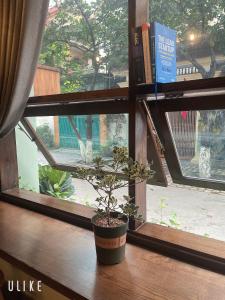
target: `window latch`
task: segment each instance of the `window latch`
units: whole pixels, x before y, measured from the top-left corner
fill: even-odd
[[[184,96],[184,92],[182,91],[174,91],[170,92],[166,92],[165,94],[165,97],[166,99],[171,98],[179,98]]]

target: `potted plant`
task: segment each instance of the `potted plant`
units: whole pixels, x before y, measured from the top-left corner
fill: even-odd
[[[96,199],[97,205],[96,215],[92,219],[93,228],[95,236],[96,251],[98,261],[103,264],[115,264],[120,262],[124,259],[125,253],[126,234],[128,227],[128,222],[134,219],[139,219],[142,217],[138,213],[138,207],[134,204],[129,196],[123,196],[123,202],[119,204],[119,202],[114,193],[118,189],[128,186],[129,182],[136,184],[148,179],[153,175],[149,167],[129,158],[127,148],[123,147],[114,147],[113,152],[113,157],[111,162],[107,163],[100,157],[95,158],[93,162],[94,168],[90,170],[82,167],[78,167],[75,176],[90,183],[98,194],[99,195]]]

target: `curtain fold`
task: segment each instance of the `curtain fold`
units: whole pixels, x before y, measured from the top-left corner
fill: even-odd
[[[16,125],[22,116],[27,102],[32,85],[40,49],[43,32],[48,9],[48,0],[0,0],[0,138],[2,138],[10,132]]]

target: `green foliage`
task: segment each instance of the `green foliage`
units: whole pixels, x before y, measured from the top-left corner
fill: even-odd
[[[225,2],[222,0],[213,1],[215,0],[188,0],[180,1],[174,0],[166,1],[168,0],[157,1],[155,0],[150,2],[150,13],[151,21],[157,21],[177,30],[178,39],[180,40],[179,47],[186,59],[198,68],[203,78],[213,77],[215,74],[215,67],[214,63],[215,57],[215,52],[220,52],[225,53],[225,39],[223,31],[224,31],[225,19]],[[202,65],[198,63],[196,59],[190,55],[191,50],[195,45],[189,41],[190,34],[195,34],[195,43],[198,43],[202,49],[196,50],[201,52],[204,47],[204,51],[208,51],[210,57],[213,63],[209,66],[209,70]]]
[[[158,1],[154,0],[150,2],[150,13],[151,21],[157,21],[166,25],[176,30],[179,41],[178,47],[185,59],[198,69],[203,79],[215,76],[216,69],[220,71],[224,77],[225,64],[218,65],[217,54],[225,55],[225,37],[224,33],[225,23],[225,0],[184,0],[180,1],[174,0],[164,0]],[[199,128],[202,132],[199,136],[200,144],[211,148],[211,157],[217,159],[223,159],[225,152],[225,140],[221,134],[225,129],[225,111],[211,111],[213,112],[200,111],[200,117]],[[208,64],[201,64],[197,57],[206,54],[209,58]],[[195,34],[195,42],[190,42],[190,34]]]
[[[55,169],[49,166],[39,166],[39,177],[40,193],[45,194],[62,199],[68,199],[74,192],[74,187],[72,183],[72,178],[71,173]]]
[[[123,196],[125,201],[126,201],[125,204],[123,204],[119,205],[119,207],[123,213],[124,214],[130,219],[135,217],[135,219],[140,220],[142,220],[142,217],[138,212],[139,207],[135,205],[132,201],[132,200],[133,199],[128,196]]]
[[[45,124],[41,125],[36,128],[36,132],[37,134],[45,145],[49,148],[55,147],[54,146],[54,138],[51,130],[49,126],[47,125],[49,124]]]
[[[153,174],[149,167],[129,158],[127,148],[123,147],[114,147],[113,152],[113,158],[111,163],[107,163],[100,157],[95,158],[93,162],[94,168],[90,170],[80,167],[79,166],[74,174],[75,177],[85,180],[91,184],[99,196],[96,200],[97,204],[97,214],[102,217],[107,218],[108,225],[110,225],[112,212],[120,211],[130,218],[141,218],[138,214],[138,207],[134,205],[132,200],[129,196],[124,196],[125,203],[119,205],[118,200],[113,193],[116,190],[128,186],[128,181],[132,180],[134,185],[150,178]],[[105,171],[107,168],[107,174]]]
[[[93,85],[95,82],[96,71],[97,72],[107,65],[108,71],[126,69],[128,65],[128,1],[120,0],[98,0],[94,1],[76,0],[63,0],[60,5],[58,13],[52,21],[50,21],[46,27],[40,59],[40,62],[54,67],[58,67],[63,75],[61,80],[62,88],[68,91],[76,90],[82,88],[83,81],[82,77],[84,73],[92,71],[87,69],[87,59],[93,60]],[[190,50],[192,46],[188,38],[190,33],[194,33],[198,42],[205,42],[204,48],[208,48],[209,52],[213,59],[215,50],[225,53],[225,37],[223,33],[225,24],[225,2],[222,0],[186,0],[182,1],[172,0],[151,0],[149,9],[150,21],[157,21],[166,25],[176,30],[180,42],[179,46],[183,51],[187,59],[194,64],[198,63],[190,57]],[[214,74],[214,67],[212,63],[210,70],[206,70],[201,64],[198,69],[204,78]],[[74,48],[79,48],[82,52],[83,59],[72,58],[70,50]],[[98,61],[97,57],[102,57]]]
[[[179,228],[180,224],[177,219],[177,215],[174,211],[169,219],[169,222],[172,228],[173,227],[177,229]]]
[[[62,0],[57,16],[46,26],[39,63],[59,68],[61,75],[61,84],[62,92],[70,92],[85,89],[84,74],[86,73],[93,74],[89,81],[90,89],[95,89],[97,73],[107,65],[108,73],[113,69],[126,68],[128,64],[128,43],[127,26],[128,22],[127,7],[126,1],[106,0],[108,1],[101,0],[88,2],[83,0]],[[77,58],[72,56],[73,49],[80,49],[82,58]],[[92,68],[87,68],[87,60],[92,59]],[[100,60],[97,59],[104,49],[104,54]]]
[[[209,238],[211,236],[207,233],[206,233],[202,236],[207,237]]]
[[[180,225],[179,221],[178,223],[177,214],[174,212],[172,212],[168,222],[165,222],[163,217],[163,213],[164,209],[169,205],[166,202],[166,198],[162,197],[160,200],[160,206],[159,204],[160,210],[160,224],[163,225],[171,227],[178,229]]]
[[[162,197],[160,200],[160,224],[163,225],[167,225],[167,223],[163,221],[163,210],[169,205],[166,203],[166,199]]]
[[[62,92],[70,92],[87,89],[96,89],[97,74],[107,66],[108,72],[128,69],[128,1],[120,0],[98,0],[94,1],[76,0],[63,0],[59,7],[59,11],[56,16],[46,27],[40,58],[40,63],[59,68],[61,75],[61,88]],[[225,54],[225,37],[224,33],[225,21],[225,0],[185,0],[181,1],[175,0],[151,0],[149,9],[150,21],[157,21],[166,25],[176,30],[179,41],[178,48],[187,61],[197,68],[203,78],[214,77],[218,65],[216,59],[217,53]],[[215,150],[221,158],[225,154],[224,141],[213,142],[210,136],[213,132],[206,128],[206,137],[202,137],[202,144],[210,144]],[[196,55],[202,49],[206,52],[210,59],[208,66],[201,64]],[[72,56],[73,49],[81,49],[82,55],[81,60]],[[203,125],[208,126],[204,119],[208,118],[204,112],[200,112],[203,121]],[[223,120],[225,120],[224,112],[219,113],[214,113],[219,121],[221,115]],[[189,38],[191,33],[195,35],[195,44],[191,43]],[[87,72],[90,76],[88,82],[89,87],[85,82],[84,77]],[[219,68],[222,73],[225,69],[225,65],[224,62]],[[92,67],[87,67],[87,60],[92,60]],[[225,126],[224,122],[218,127],[223,131]],[[107,146],[103,151],[108,151]],[[215,131],[219,128],[214,126]],[[201,46],[196,48],[196,44]]]

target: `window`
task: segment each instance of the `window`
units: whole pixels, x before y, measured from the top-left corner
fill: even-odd
[[[38,65],[34,82],[34,96],[92,90],[101,90],[127,86],[128,80],[128,37],[127,33],[128,23],[128,1],[66,1],[50,1],[44,36]]]
[[[224,203],[225,195],[225,191],[213,190],[184,185],[179,185],[169,182],[168,187],[152,186],[148,185],[146,194],[147,208],[147,221],[152,223],[186,232],[192,233],[209,238],[225,241],[225,224],[224,220],[225,202]]]
[[[148,103],[154,122],[165,150],[165,159],[173,181],[180,185],[170,184],[168,188],[155,187],[151,189],[152,195],[147,189],[147,200],[148,220],[155,223],[214,238],[225,241],[224,230],[223,213],[225,209],[224,200],[225,180],[224,153],[224,111],[225,107],[222,101],[225,95],[216,95],[214,91],[213,96],[209,93],[202,96],[198,94],[194,97],[187,97],[154,101]]]
[[[32,152],[36,154],[33,163],[36,169],[39,168],[39,179],[36,171],[34,175],[36,181],[41,180],[40,176],[42,167],[47,165],[66,172],[70,172],[72,177],[77,166],[92,168],[92,161],[95,157],[100,156],[106,161],[111,161],[113,146],[124,147],[128,148],[128,114],[100,114],[98,115],[70,115],[31,117],[22,119],[23,128],[20,127],[24,133],[23,138],[28,139],[24,142],[22,147],[31,147],[30,140],[34,141],[38,148]],[[148,143],[148,160],[153,170],[155,170],[155,175],[148,183],[159,185],[166,186],[167,184],[159,158],[158,154],[160,146],[149,130]],[[82,199],[91,198],[92,204],[94,201],[95,191],[90,192],[88,185],[80,180],[74,178],[73,181],[79,187],[75,187],[75,194],[82,195]],[[32,176],[28,178],[25,171],[21,177],[21,181],[31,181]],[[19,150],[21,146],[19,138],[17,144]],[[24,155],[30,150],[26,149]],[[26,188],[26,185],[20,185]],[[87,196],[86,194],[87,190],[89,191]],[[21,157],[25,160],[27,158]]]
[[[207,179],[225,181],[225,147],[225,143],[224,110],[207,110],[203,111],[171,112],[167,114],[168,120],[178,156],[183,176],[192,177],[203,179]]]
[[[93,158],[97,156],[102,156],[105,160],[110,159],[112,152],[113,146],[128,147],[128,118],[127,114],[110,114],[106,115],[71,115],[67,116],[63,115],[59,116],[35,117],[29,118],[29,122],[36,123],[36,133],[56,164],[72,166],[83,165],[91,167]]]
[[[128,147],[128,118],[127,114],[109,114],[107,115],[80,115],[76,116],[72,115],[33,117],[23,120],[21,125],[19,135],[17,135],[17,152],[20,153],[20,161],[24,163],[22,168],[20,168],[20,187],[26,190],[30,190],[53,196],[62,199],[75,202],[89,206],[94,206],[94,202],[97,195],[96,191],[86,182],[79,179],[75,178],[73,172],[77,166],[92,168],[92,161],[95,157],[100,156],[106,161],[112,160],[112,150],[114,146]],[[32,151],[33,155],[30,159],[29,167],[26,163],[28,151]],[[118,191],[118,194],[128,193],[127,188],[125,192]],[[36,143],[37,147],[35,147],[35,143],[30,141],[33,139]]]
[[[109,148],[100,142],[111,140],[113,136],[110,131],[114,126],[115,118],[124,118],[124,138],[118,140],[126,143],[130,139],[134,143],[130,145],[131,154],[140,159],[145,158],[146,153],[150,162],[158,177],[154,182],[158,185],[166,186],[168,181],[177,184],[220,190],[225,190],[222,152],[217,145],[222,146],[223,142],[222,123],[220,119],[224,109],[224,79],[209,79],[209,77],[222,76],[223,57],[222,33],[219,19],[206,25],[207,33],[211,34],[213,28],[215,35],[215,47],[209,49],[204,43],[209,41],[202,40],[207,53],[205,66],[201,58],[206,56],[199,55],[199,43],[196,47],[183,39],[187,37],[195,42],[200,41],[203,37],[198,40],[198,36],[191,32],[192,36],[188,35],[187,27],[192,19],[197,28],[200,23],[190,16],[199,3],[184,4],[183,16],[173,1],[163,2],[151,1],[150,11],[152,20],[156,20],[177,30],[179,37],[178,44],[183,46],[186,53],[191,49],[192,60],[186,57],[179,66],[177,62],[177,81],[184,80],[188,81],[169,84],[158,84],[157,100],[155,96],[155,85],[132,86],[133,79],[129,88],[123,88],[118,82],[117,88],[95,91],[68,93],[82,90],[81,86],[77,87],[77,81],[63,82],[62,71],[57,65],[40,66],[53,74],[52,84],[57,82],[57,87],[50,88],[50,80],[42,80],[43,91],[35,92],[35,96],[46,95],[30,98],[23,117],[28,119],[30,123],[21,120],[26,133],[19,132],[33,145],[36,162],[37,183],[39,179],[38,168],[38,163],[47,165],[71,173],[77,164],[91,165],[81,150],[87,148],[88,135],[92,137],[92,155],[103,153],[108,160],[107,152]],[[203,235],[223,239],[220,232],[224,228],[223,223],[218,232],[218,225],[222,217],[218,216],[216,226],[212,226],[212,232],[204,229],[212,224],[201,220],[203,227],[196,223],[193,215],[193,211],[199,212],[195,216],[201,218],[201,208],[206,209],[205,203],[197,208],[190,202],[195,192],[186,190],[179,186],[180,190],[179,196],[173,194],[174,186],[170,185],[168,189],[148,185],[147,190],[147,203],[143,191],[131,192],[136,202],[144,212],[147,205],[147,220],[159,224],[169,226]],[[115,30],[127,23],[126,16],[122,22],[114,23],[112,32],[113,38],[124,39],[119,44],[123,49],[115,47],[116,54],[111,52],[106,43],[99,46],[109,50],[107,58],[116,66],[111,68],[115,75],[121,71],[116,64],[122,62],[116,58],[123,54],[128,50],[124,45],[127,35],[115,35]],[[121,19],[124,13],[118,6],[128,2],[110,1],[87,1],[87,7],[94,8],[96,3],[107,6],[112,5],[114,9],[110,9],[110,23],[117,16]],[[171,254],[175,250],[182,252],[176,245],[176,241],[170,241],[165,245],[165,239],[156,237],[157,249],[161,248]],[[70,178],[77,196],[75,201],[82,199],[82,203],[86,204],[85,200],[86,185]],[[135,137],[141,132],[147,133],[146,126],[146,119],[148,131],[148,153],[134,138],[134,131],[139,130]],[[224,207],[222,202],[210,216],[213,223],[218,212],[222,214]],[[133,236],[143,245],[148,238],[138,236],[138,232],[132,232]],[[219,3],[213,6],[213,15],[218,16],[219,11],[223,11]],[[207,164],[211,168],[204,168],[205,174],[200,168],[203,157],[207,159]],[[209,261],[204,249],[198,253],[200,260],[202,252],[206,267]],[[212,53],[207,51],[218,48],[220,57],[216,51],[216,65]],[[186,260],[193,249],[190,244],[185,250]],[[218,118],[219,127],[211,127],[211,122]],[[135,10],[130,9],[131,24],[134,19]],[[167,234],[166,228],[161,226],[159,230],[163,235]],[[110,123],[107,131],[103,130],[105,121]],[[79,16],[75,21],[79,25],[83,25],[82,20]],[[154,236],[150,230],[150,240],[154,244]],[[214,257],[217,264],[220,262],[219,254]],[[187,80],[199,78],[205,79],[192,82]],[[219,177],[216,168],[216,164],[220,164]],[[96,16],[92,15],[93,23],[100,12],[96,12]],[[121,69],[128,62],[124,55],[124,60]],[[203,217],[206,221],[208,212],[204,211]],[[53,18],[53,26],[57,25],[58,20]],[[142,108],[142,104],[147,102],[147,109]],[[68,23],[62,25],[66,32]],[[108,25],[102,29],[107,30],[111,27]],[[134,1],[128,1],[132,8]],[[210,208],[214,200],[211,196]],[[65,17],[59,12],[59,18]],[[221,21],[225,15],[221,12]],[[39,148],[34,148],[34,141]],[[185,199],[180,201],[184,193]],[[91,90],[86,85],[85,90]],[[46,40],[42,46],[46,47]],[[206,16],[211,18],[211,13]],[[20,173],[23,180],[24,174]],[[197,257],[192,257],[195,262]],[[128,68],[132,69],[132,63]],[[64,60],[65,65],[69,62]],[[188,212],[185,218],[186,211],[186,207]],[[81,64],[79,60],[75,63]]]
[[[172,0],[171,1],[164,0],[160,1],[150,1],[150,21],[156,21],[177,31],[177,68],[184,70],[181,73],[177,75],[177,81],[200,79],[224,76],[225,59],[224,36],[224,22],[225,18],[223,1],[185,1],[179,2]],[[197,73],[188,72],[184,65],[189,64],[197,70]]]

